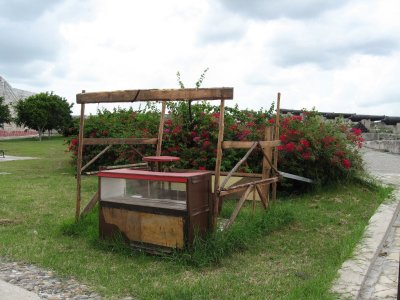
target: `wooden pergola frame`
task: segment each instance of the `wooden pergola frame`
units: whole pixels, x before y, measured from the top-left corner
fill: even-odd
[[[77,184],[76,211],[75,216],[77,221],[81,215],[91,210],[99,199],[99,194],[95,194],[81,213],[81,190],[82,182],[81,178],[83,169],[84,170],[114,145],[126,144],[133,145],[145,144],[150,145],[157,145],[156,151],[156,155],[160,155],[161,151],[164,122],[164,118],[167,101],[183,101],[206,100],[220,100],[220,108],[219,129],[217,147],[218,151],[217,154],[215,170],[216,178],[216,183],[219,182],[220,171],[222,155],[222,146],[224,130],[224,101],[233,99],[233,88],[227,87],[221,88],[176,89],[161,89],[127,90],[87,93],[84,91],[76,96],[76,103],[81,104],[80,125],[78,140],[77,175],[76,174]],[[158,134],[157,138],[139,139],[141,138],[84,138],[85,105],[92,103],[108,103],[131,102],[138,102],[141,101],[162,101],[162,107]],[[82,166],[82,157],[84,145],[107,145],[104,149],[84,166]]]
[[[162,140],[164,127],[164,119],[167,101],[220,100],[220,106],[218,130],[217,153],[215,168],[213,222],[215,228],[217,224],[217,218],[219,214],[220,202],[224,196],[235,193],[243,192],[235,209],[225,228],[229,227],[234,221],[249,193],[256,190],[259,195],[264,209],[268,206],[270,190],[272,184],[272,200],[275,201],[277,183],[280,177],[277,169],[278,151],[276,147],[280,145],[279,134],[280,110],[280,92],[277,96],[277,106],[274,133],[271,127],[266,127],[263,141],[223,141],[224,131],[224,122],[225,100],[233,100],[233,88],[219,88],[179,89],[169,89],[159,90],[155,89],[141,90],[129,90],[88,93],[84,91],[76,96],[77,103],[81,104],[80,125],[78,140],[77,177],[76,220],[93,208],[99,198],[98,192],[95,194],[81,213],[81,176],[83,171],[114,145],[126,144],[131,145],[157,145],[156,153],[158,157],[161,153]],[[84,138],[85,104],[95,103],[140,102],[138,101],[162,101],[162,106],[158,134],[157,138]],[[225,186],[230,177],[237,174],[236,172],[239,167],[257,147],[261,149],[263,156],[261,179],[251,182],[226,188]],[[227,175],[224,181],[220,184],[222,156],[222,149],[249,149],[246,154]],[[107,145],[102,151],[89,161],[86,165],[82,166],[83,145]]]

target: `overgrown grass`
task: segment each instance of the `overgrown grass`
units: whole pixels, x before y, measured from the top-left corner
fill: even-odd
[[[7,219],[12,221],[0,223],[0,255],[15,260],[30,262],[54,270],[59,276],[73,276],[89,285],[106,298],[120,298],[128,295],[143,299],[336,299],[328,290],[342,262],[348,258],[359,240],[370,217],[379,205],[390,193],[389,189],[359,182],[329,188],[309,194],[292,197],[283,197],[265,213],[259,210],[253,216],[250,205],[243,210],[231,230],[214,234],[203,241],[197,240],[192,250],[169,257],[152,256],[128,250],[123,243],[99,242],[96,210],[78,224],[73,224],[76,189],[76,184],[62,138],[56,138],[39,142],[30,140],[0,141],[0,148],[10,155],[36,156],[41,159],[0,163],[0,172],[9,172],[11,175],[0,175],[0,219]],[[96,178],[84,178],[83,199],[90,199],[97,186]],[[223,214],[228,215],[235,203],[226,203]]]

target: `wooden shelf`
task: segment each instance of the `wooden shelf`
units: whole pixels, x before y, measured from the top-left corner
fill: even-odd
[[[123,204],[139,206],[146,207],[161,208],[174,210],[181,211],[187,211],[187,206],[186,201],[173,200],[169,199],[154,199],[150,198],[138,197],[127,196],[125,197],[114,197],[101,200],[101,201],[106,202],[118,204]]]

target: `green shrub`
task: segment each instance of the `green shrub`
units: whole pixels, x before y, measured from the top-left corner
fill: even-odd
[[[354,176],[356,172],[362,170],[362,161],[361,156],[358,150],[361,148],[363,140],[359,129],[349,127],[342,118],[334,121],[326,120],[316,112],[310,112],[304,111],[303,116],[292,116],[286,117],[281,120],[280,133],[280,138],[282,145],[278,147],[279,153],[278,165],[280,170],[313,179],[318,184],[326,184],[346,180]]]
[[[194,169],[206,169],[213,170],[215,166],[216,149],[218,133],[219,107],[205,102],[201,102],[190,106],[193,117],[190,121],[188,104],[184,102],[172,103],[168,105],[169,112],[165,121],[162,151],[163,155],[179,156],[181,159],[175,166],[179,168]],[[156,107],[150,104],[144,110],[136,111],[129,109],[115,109],[111,112],[105,109],[98,111],[98,115],[90,115],[85,121],[85,128],[84,137],[133,137],[138,138],[157,137],[160,113]],[[269,126],[268,120],[272,115],[273,106],[268,110],[253,111],[249,110],[239,110],[237,106],[233,108],[227,107],[225,115],[225,140],[258,140],[262,137],[265,126]],[[138,151],[144,155],[155,155],[155,146],[136,145],[134,150],[132,146],[122,145],[113,147],[90,167],[95,170],[100,166],[115,164],[135,163],[142,161]],[[222,165],[222,170],[229,171],[244,154],[244,150],[229,150],[224,152],[224,159]],[[102,150],[105,146],[85,146],[83,154],[83,165]],[[250,171],[255,172],[260,171],[261,152],[249,159],[249,166],[244,167],[239,171]],[[77,153],[78,141],[76,137],[70,140],[68,149],[73,155],[73,161],[75,164]],[[76,128],[69,128],[69,132],[77,132]]]
[[[283,117],[280,123],[280,138],[282,145],[278,147],[279,153],[278,170],[310,178],[320,185],[336,182],[349,179],[362,169],[362,161],[358,150],[362,145],[361,133],[358,128],[352,128],[341,119],[333,121],[325,120],[315,111],[310,112],[304,111],[303,116],[293,116]],[[175,164],[176,168],[214,170],[215,166],[219,115],[219,106],[212,105],[206,102],[201,102],[190,106],[185,102],[173,103],[168,103],[168,112],[164,127],[162,155],[178,156],[182,159]],[[144,110],[136,111],[118,108],[111,112],[105,109],[94,115],[89,116],[85,121],[85,137],[128,137],[145,138],[157,136],[160,111],[151,103]],[[252,141],[263,140],[265,126],[270,126],[276,121],[272,116],[273,106],[268,110],[253,111],[249,110],[239,110],[237,106],[233,108],[227,107],[225,113],[225,125],[224,140],[239,141]],[[135,149],[130,145],[115,146],[104,154],[91,168],[95,169],[101,165],[135,163],[141,161],[141,155],[155,155],[155,146],[136,145]],[[221,171],[229,171],[245,154],[246,150],[229,149],[223,151]],[[260,173],[262,156],[258,149],[238,171]],[[105,146],[85,146],[83,156],[84,164],[102,150]],[[70,142],[69,150],[73,151],[73,158],[76,159],[78,141],[75,137]]]

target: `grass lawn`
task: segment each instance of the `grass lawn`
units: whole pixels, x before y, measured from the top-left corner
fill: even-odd
[[[327,189],[323,191],[301,196],[281,197],[267,215],[261,216],[269,222],[262,233],[255,238],[244,239],[247,247],[235,248],[235,242],[218,263],[195,267],[196,254],[192,260],[184,259],[185,255],[177,255],[171,258],[151,256],[105,245],[97,240],[97,217],[94,213],[87,218],[85,230],[75,235],[65,234],[65,224],[73,224],[76,190],[76,183],[73,170],[69,163],[70,154],[65,152],[66,147],[62,138],[52,138],[40,142],[32,140],[0,141],[0,149],[4,149],[8,155],[32,156],[41,159],[21,161],[0,162],[0,172],[9,172],[11,175],[0,175],[0,219],[9,219],[13,222],[0,222],[0,256],[31,263],[53,270],[60,276],[72,276],[86,283],[106,298],[119,298],[130,295],[139,299],[336,299],[328,290],[342,262],[349,257],[370,218],[380,203],[388,197],[390,190],[355,183]],[[240,234],[246,235],[245,226],[251,213],[248,207],[239,217],[232,228],[233,232],[240,233],[234,238],[241,239]],[[89,201],[97,187],[96,177],[84,178],[83,200]],[[226,211],[234,206],[228,203]]]

